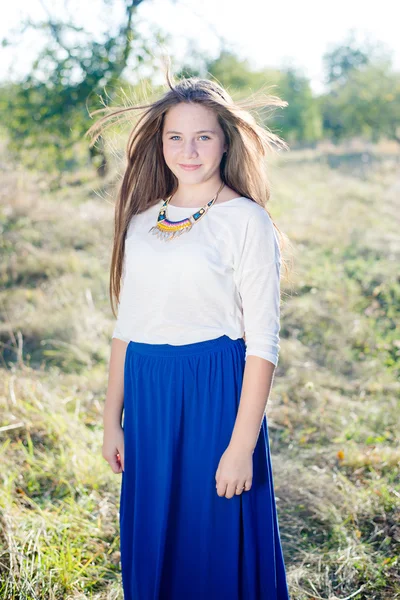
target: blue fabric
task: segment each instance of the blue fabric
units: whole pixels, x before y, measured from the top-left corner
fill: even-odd
[[[229,444],[239,404],[245,364],[245,341],[241,338],[234,340],[225,335],[214,339],[177,346],[166,344],[150,344],[132,341],[127,346],[124,373],[124,417],[125,463],[122,479],[120,513],[121,556],[122,576],[125,600],[285,600],[289,598],[275,502],[267,420],[265,415],[253,457],[253,482],[250,490],[229,499],[217,495],[215,476],[220,458]]]

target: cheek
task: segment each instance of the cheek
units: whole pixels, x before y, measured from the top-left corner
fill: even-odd
[[[172,146],[167,143],[163,145],[163,151],[164,157],[167,163],[171,160],[176,156],[178,152],[178,148],[176,146]]]
[[[216,144],[207,144],[203,146],[200,152],[200,153],[204,158],[208,158],[210,161],[221,160],[223,150],[219,143],[214,143]]]

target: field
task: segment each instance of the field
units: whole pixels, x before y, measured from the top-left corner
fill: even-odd
[[[390,145],[364,145],[360,142],[339,147],[323,144],[317,149],[292,150],[271,159],[272,198],[268,210],[291,241],[287,258],[293,267],[282,283],[281,355],[267,407],[279,521],[292,600],[392,600],[400,597],[399,555],[400,551],[399,410],[400,384],[400,336],[399,331],[400,277],[399,149]],[[0,499],[0,597],[7,600],[122,599],[119,568],[118,499],[120,481],[101,457],[101,414],[105,391],[113,319],[108,300],[108,277],[113,219],[112,178],[102,183],[88,171],[62,175],[62,180],[24,171],[0,157],[1,292],[0,439],[1,480]]]

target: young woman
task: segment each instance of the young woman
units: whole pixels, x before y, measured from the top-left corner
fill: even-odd
[[[283,141],[260,125],[217,84],[207,79],[189,78],[174,84],[167,72],[169,89],[160,99],[149,104],[119,109],[104,117],[90,129],[95,139],[106,124],[137,108],[144,111],[131,132],[127,149],[127,163],[115,208],[115,231],[110,280],[111,304],[114,296],[118,299],[118,315],[112,338],[108,388],[105,402],[103,455],[115,473],[122,473],[120,520],[122,578],[125,600],[285,600],[289,598],[276,509],[267,424],[265,409],[279,355],[281,250],[279,232],[265,206],[270,192],[264,165],[266,151],[275,144],[287,147]],[[277,106],[287,105],[277,97],[268,97]]]

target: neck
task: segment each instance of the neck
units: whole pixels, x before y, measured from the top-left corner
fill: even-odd
[[[207,182],[200,184],[184,184],[180,183],[177,190],[171,199],[172,204],[176,206],[191,206],[196,207],[203,206],[216,196],[217,192],[221,193],[222,181],[221,179],[215,181]]]

